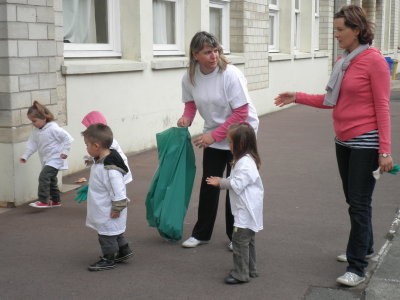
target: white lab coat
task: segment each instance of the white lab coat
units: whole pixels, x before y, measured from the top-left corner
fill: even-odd
[[[68,169],[67,160],[59,157],[62,153],[68,155],[73,139],[70,134],[63,129],[55,122],[53,121],[47,123],[40,129],[33,127],[32,133],[28,140],[25,153],[21,157],[26,160],[34,153],[38,151],[39,156],[42,166],[48,165],[60,170],[64,170]]]
[[[87,200],[87,211],[86,226],[87,226],[95,230],[101,235],[118,235],[126,231],[127,208],[121,210],[119,218],[111,218],[112,205],[112,201],[118,201],[126,199],[126,189],[122,172],[112,169],[105,169],[103,163],[94,163],[91,167]]]
[[[257,168],[255,162],[250,155],[246,155],[237,161],[234,167],[232,168],[230,176],[228,178],[231,186],[230,193],[230,200],[232,213],[234,217],[234,227],[251,229],[252,231],[257,232],[263,229],[263,201],[264,191],[262,182]]]

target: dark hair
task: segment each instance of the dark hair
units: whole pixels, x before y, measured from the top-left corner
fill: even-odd
[[[54,116],[50,111],[49,109],[48,109],[43,105],[36,101],[34,101],[32,106],[28,108],[27,115],[38,119],[45,120],[46,120],[46,124],[48,122],[54,121]]]
[[[233,124],[229,126],[227,135],[233,145],[231,147],[232,149],[233,158],[232,165],[233,167],[239,159],[248,154],[251,155],[255,162],[258,169],[260,167],[261,163],[257,148],[256,134],[253,128],[250,124],[242,122],[244,123],[239,123]]]
[[[371,45],[373,41],[374,37],[374,23],[368,20],[366,12],[360,7],[356,5],[347,5],[349,6],[344,6],[334,15],[334,19],[343,18],[345,26],[354,29],[358,29],[360,32],[357,38],[360,44],[367,44]]]
[[[201,31],[196,33],[193,37],[190,44],[189,55],[189,62],[188,71],[190,80],[193,85],[195,85],[194,77],[195,71],[195,67],[197,63],[194,57],[194,53],[198,53],[207,45],[213,48],[217,48],[219,54],[218,63],[220,68],[220,72],[223,72],[226,68],[227,64],[229,63],[223,53],[223,50],[221,46],[214,35],[205,31]]]
[[[81,133],[83,137],[87,139],[88,142],[93,143],[99,143],[102,148],[108,149],[111,147],[113,140],[113,135],[112,131],[110,127],[104,124],[99,123],[95,123],[87,127],[87,129]]]

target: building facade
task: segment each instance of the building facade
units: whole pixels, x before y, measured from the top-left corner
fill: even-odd
[[[198,31],[203,30],[213,32],[220,41],[229,60],[243,71],[247,79],[249,92],[259,115],[278,110],[273,104],[273,98],[280,92],[287,90],[300,90],[312,93],[322,93],[336,57],[341,53],[333,38],[333,15],[343,4],[360,4],[376,24],[375,46],[386,56],[398,59],[400,3],[394,0],[359,0],[355,1],[305,0],[67,0],[0,0],[0,163],[2,170],[0,184],[0,206],[16,206],[36,198],[37,180],[41,167],[36,154],[25,164],[18,163],[32,128],[25,112],[35,99],[45,105],[57,116],[57,120],[75,139],[68,159],[70,168],[64,175],[84,169],[82,157],[87,153],[80,134],[84,129],[81,120],[89,111],[98,110],[104,114],[122,148],[127,153],[139,152],[156,146],[155,134],[175,125],[183,110],[181,99],[181,80],[188,62],[188,50],[191,37]],[[202,120],[198,116],[190,129],[192,136],[202,131]]]

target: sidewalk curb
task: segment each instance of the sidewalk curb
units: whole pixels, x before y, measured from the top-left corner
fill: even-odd
[[[380,251],[377,264],[371,272],[371,276],[368,281],[367,286],[364,291],[363,294],[366,300],[381,299],[393,299],[400,289],[400,239],[399,235],[400,221],[400,209],[398,209],[387,235],[387,241]]]
[[[331,288],[310,286],[303,298],[305,300],[326,300],[330,299],[353,300],[370,300],[395,299],[393,295],[396,295],[400,289],[400,238],[399,234],[400,222],[400,207],[396,213],[388,232],[386,235],[386,241],[380,250],[378,254],[371,259],[369,270],[367,272],[367,279],[365,283],[353,288],[342,286],[335,288]]]

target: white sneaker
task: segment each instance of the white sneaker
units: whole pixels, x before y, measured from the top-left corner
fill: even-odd
[[[336,257],[337,261],[342,262],[347,262],[347,258],[346,254],[343,254],[339,255]],[[374,256],[373,252],[372,254],[366,255],[366,257],[364,257],[368,260],[370,259]]]
[[[195,239],[197,238],[191,237],[182,243],[182,247],[187,248],[192,248],[196,247],[201,244],[205,244],[208,242],[206,241],[202,241]]]
[[[229,250],[232,251],[233,251],[233,246],[232,242],[229,242],[228,247]]]
[[[361,277],[354,273],[350,272],[346,272],[345,274],[337,278],[336,282],[344,285],[352,287],[356,286],[365,281],[366,278],[365,277]]]

